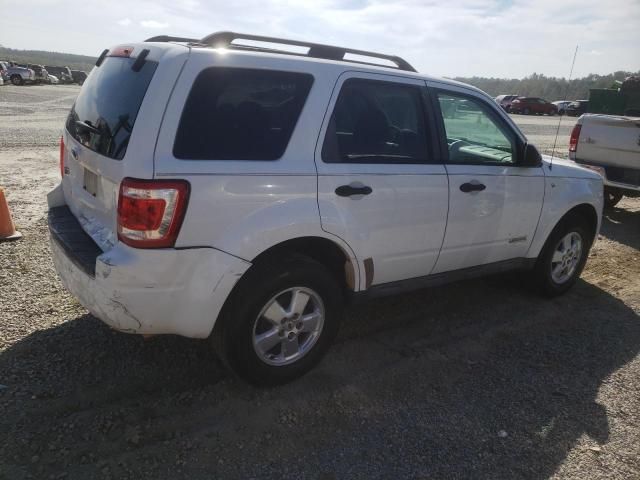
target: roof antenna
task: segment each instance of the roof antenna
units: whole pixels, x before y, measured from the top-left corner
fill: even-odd
[[[578,50],[578,44],[576,46],[568,80],[563,101],[566,102],[569,91],[572,75]],[[549,165],[549,170],[552,170],[553,163],[553,159],[555,155],[555,151],[560,128],[563,115],[559,115],[559,119],[553,146],[551,158]],[[566,107],[565,110],[566,113]]]

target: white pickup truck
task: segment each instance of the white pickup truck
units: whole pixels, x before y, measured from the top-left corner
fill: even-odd
[[[596,114],[584,114],[578,120],[571,133],[569,155],[571,160],[597,171],[603,176],[605,188],[605,208],[611,208],[617,204],[623,196],[640,196],[640,117],[632,117]]]

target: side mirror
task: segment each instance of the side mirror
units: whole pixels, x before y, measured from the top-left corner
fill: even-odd
[[[524,147],[523,158],[522,156],[521,166],[526,167],[540,167],[542,164],[542,156],[534,145],[527,143]]]

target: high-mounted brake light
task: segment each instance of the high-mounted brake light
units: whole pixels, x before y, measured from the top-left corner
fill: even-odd
[[[117,47],[116,47],[108,53],[108,56],[113,57],[130,57],[134,49],[133,47],[127,46],[119,46]]]
[[[62,135],[60,138],[59,160],[59,165],[61,177],[64,177],[64,161],[65,149],[64,138]]]
[[[572,130],[570,137],[569,148],[569,152],[572,153],[576,153],[580,134],[581,128],[581,124],[576,124]]]
[[[120,188],[117,213],[118,221],[118,239],[129,246],[139,248],[165,248],[174,246],[186,211],[190,189],[189,183],[181,180],[141,180],[126,178],[122,181]]]

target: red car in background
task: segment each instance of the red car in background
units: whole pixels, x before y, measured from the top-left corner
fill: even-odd
[[[555,115],[559,112],[557,106],[543,99],[536,97],[519,97],[511,102],[509,110],[510,113],[521,113],[526,115],[533,114],[542,114]]]

